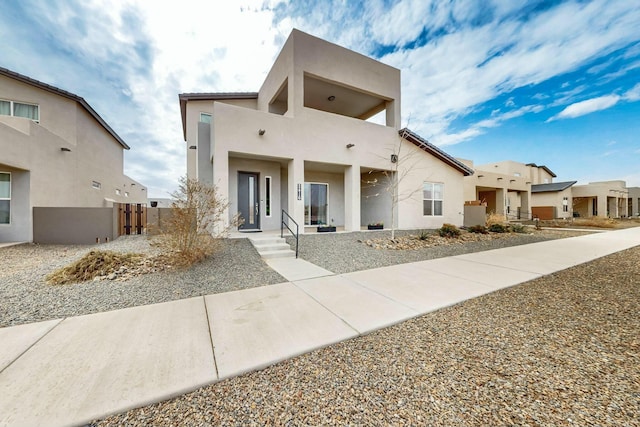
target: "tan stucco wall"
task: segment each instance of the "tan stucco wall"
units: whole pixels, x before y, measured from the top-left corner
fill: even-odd
[[[580,207],[579,211],[582,216],[592,216],[591,206],[597,198],[597,216],[602,217],[617,217],[626,216],[627,212],[627,204],[628,194],[625,181],[618,180],[609,181],[591,182],[585,185],[576,185],[572,187],[572,194],[574,198],[593,198],[593,200],[587,202],[581,201],[576,205]],[[589,209],[582,209],[588,205]]]
[[[108,207],[112,205],[111,200],[126,203],[147,203],[146,187],[123,174],[123,146],[78,103],[67,98],[0,75],[0,98],[39,104],[40,123],[18,117],[0,116],[0,166],[0,171],[14,167],[28,172],[28,192],[14,190],[12,197],[12,216],[18,214],[13,205],[21,207],[27,197],[29,207]],[[22,240],[32,240],[31,232],[26,233],[16,218],[16,227],[11,234],[12,238],[18,237]],[[92,188],[93,180],[100,183],[101,189]],[[19,228],[23,230],[16,235],[14,231]],[[120,189],[121,195],[116,195],[116,189]],[[9,238],[0,234],[0,240]],[[28,230],[32,228],[30,216]],[[61,151],[63,147],[71,151]]]
[[[550,192],[532,193],[532,202],[533,206],[551,206],[555,207],[556,218],[564,219],[573,217],[573,203],[572,188],[570,187],[562,191],[556,192]],[[567,197],[568,212],[563,212],[563,198]]]

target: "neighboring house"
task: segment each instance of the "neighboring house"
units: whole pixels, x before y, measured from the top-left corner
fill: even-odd
[[[401,228],[435,228],[445,223],[462,224],[463,192],[462,178],[473,171],[410,131],[400,129],[400,70],[294,29],[287,40],[258,92],[232,93],[187,93],[179,95],[184,136],[187,148],[187,176],[217,186],[230,205],[228,219],[239,213],[244,220],[241,230],[247,231],[280,229],[282,209],[310,233],[320,224],[334,225],[349,231],[358,230],[370,223],[384,222],[386,228],[390,227],[392,202],[384,183],[397,165],[400,198],[395,217],[396,225]],[[373,118],[382,120],[384,125],[367,121]]]
[[[476,172],[464,179],[465,193],[465,201],[479,201],[487,205],[487,213],[494,213],[507,216],[509,220],[520,219],[531,219],[533,203],[531,189],[532,184],[549,183],[556,175],[545,166],[539,166],[533,163],[525,164],[513,161],[504,161],[474,166],[471,160],[459,159]]]
[[[573,209],[577,216],[582,217],[604,217],[615,218],[626,217],[628,214],[628,204],[629,192],[626,186],[626,182],[622,180],[614,180],[610,181],[591,182],[585,185],[576,185],[572,187],[573,199]]]
[[[566,219],[574,216],[573,205],[572,186],[578,181],[568,181],[566,182],[561,182],[541,184],[535,184],[531,186],[532,198],[532,210],[534,217],[544,220],[559,219]]]
[[[129,147],[82,97],[0,67],[0,242],[15,241],[31,241],[33,237],[33,209],[37,207],[110,207],[114,202],[133,203],[147,203],[146,187],[123,174],[123,151]]]
[[[628,187],[628,217],[640,217],[640,187]]]

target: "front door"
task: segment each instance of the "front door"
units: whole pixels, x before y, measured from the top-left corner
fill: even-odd
[[[260,230],[259,192],[259,173],[239,172],[238,175],[238,211],[243,222],[238,228],[241,230],[251,231],[251,230]]]

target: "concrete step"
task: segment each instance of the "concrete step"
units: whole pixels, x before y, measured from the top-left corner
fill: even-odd
[[[284,243],[269,243],[265,244],[261,242],[260,244],[255,243],[253,244],[256,250],[260,253],[271,251],[282,250],[289,250],[291,249],[289,245],[283,242]]]
[[[295,253],[294,251],[290,249],[285,249],[287,250],[276,250],[270,251],[260,252],[261,257],[265,259],[286,258],[295,258]]]

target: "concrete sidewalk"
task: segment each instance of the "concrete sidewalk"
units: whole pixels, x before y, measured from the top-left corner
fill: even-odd
[[[0,329],[0,425],[81,425],[95,419],[176,396],[210,383],[268,366],[279,361],[405,320],[464,300],[511,286],[619,251],[640,245],[639,227],[382,268],[339,275],[331,275],[209,296]]]

